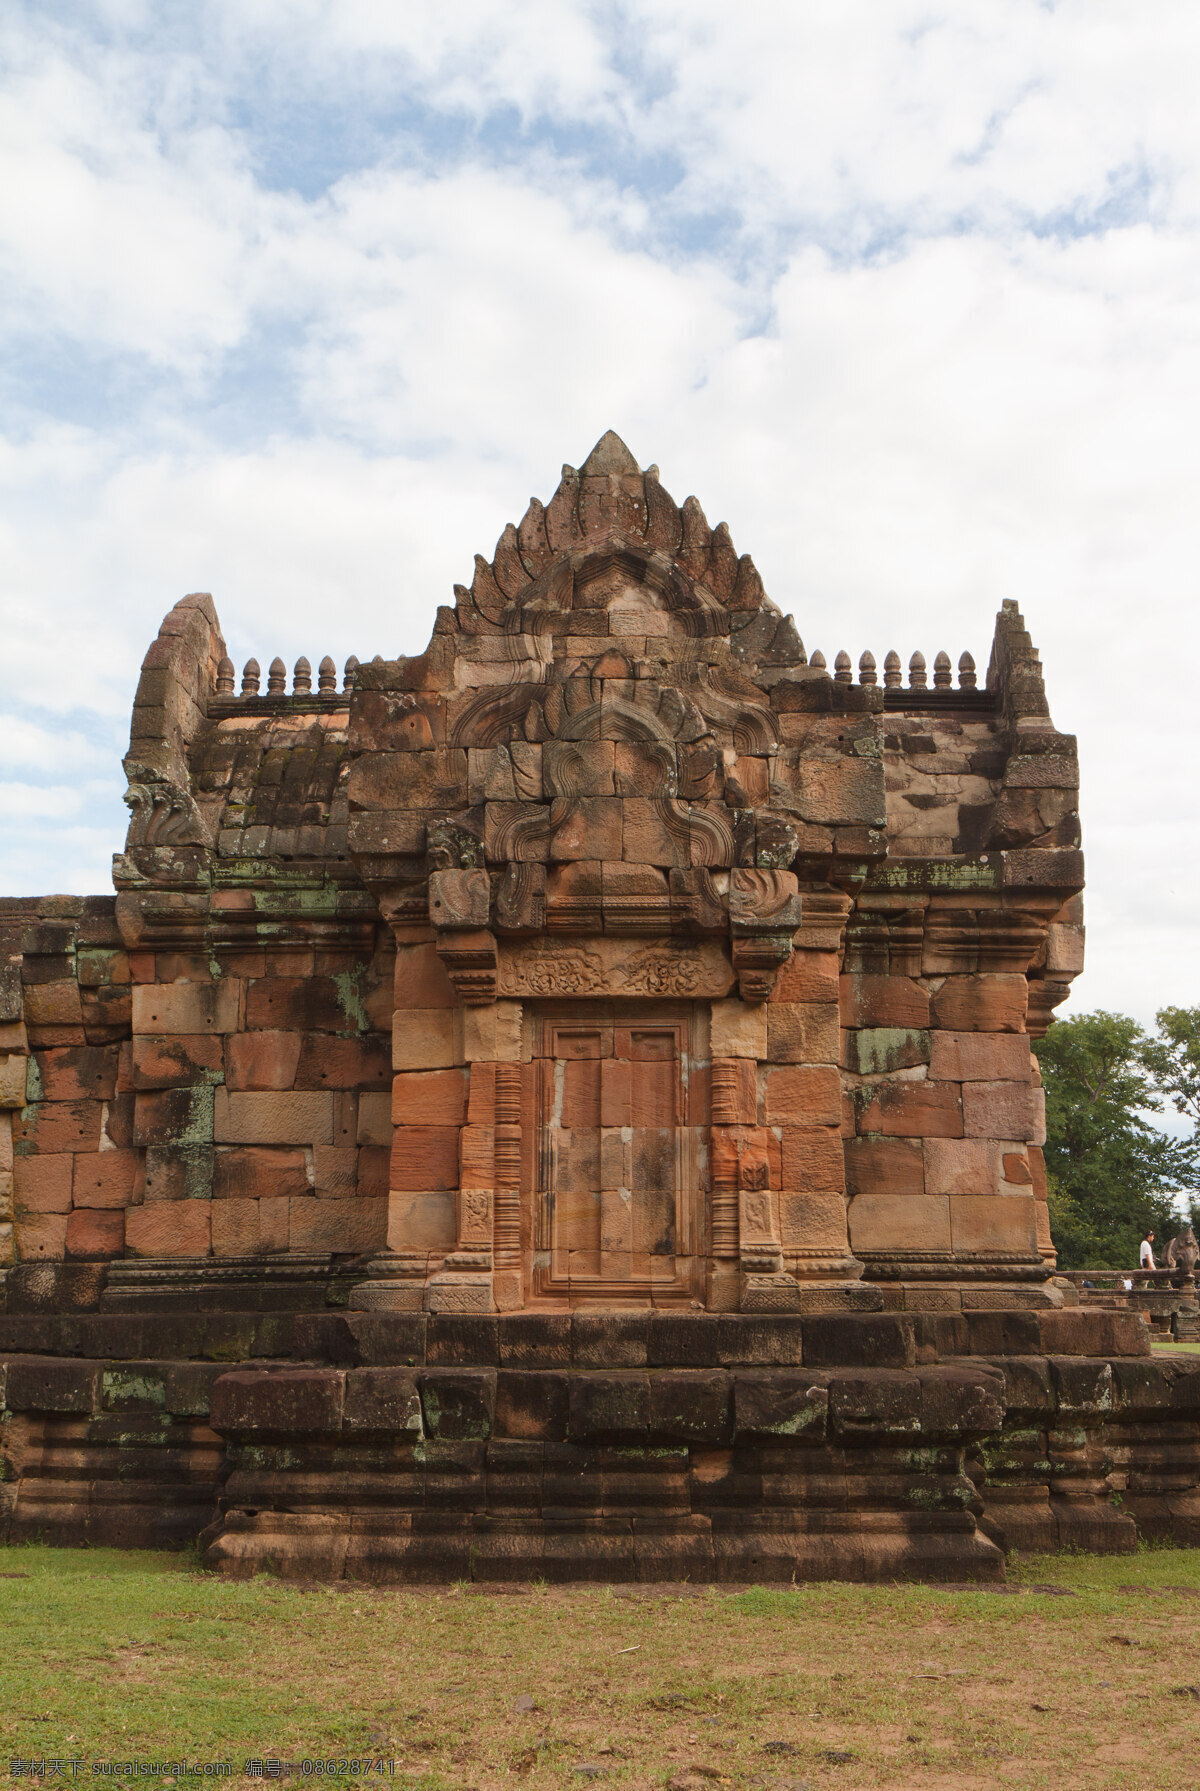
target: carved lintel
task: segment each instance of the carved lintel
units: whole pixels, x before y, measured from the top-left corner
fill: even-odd
[[[463,1003],[468,1006],[487,1005],[496,1001],[498,958],[495,936],[487,929],[471,929],[439,931],[436,948]]]

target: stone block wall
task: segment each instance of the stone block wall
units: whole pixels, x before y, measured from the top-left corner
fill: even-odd
[[[115,898],[58,898],[0,906],[0,1251],[20,1263],[239,1264],[359,1261],[359,1303],[447,1313],[612,1303],[721,1310],[946,1309],[1053,1301],[1037,1067],[1029,1049],[1083,961],[1075,742],[1052,725],[1037,653],[1013,603],[998,616],[985,689],[966,654],[954,688],[948,655],[913,656],[906,688],[896,654],[827,666],[768,599],[753,563],[690,497],[681,507],[611,433],[501,540],[437,617],[423,654],[320,668],[246,665],[239,692],[211,598],[193,593],[170,610],[142,665],[126,761],[130,830],[114,862]]]
[[[388,937],[364,951],[323,944],[274,946],[270,903],[260,923],[269,938],[248,946],[156,950],[122,936],[117,897],[5,904],[0,914],[10,969],[0,1030],[0,1169],[5,1260],[20,1262],[363,1253],[385,1240],[389,1153],[393,947]],[[254,894],[238,892],[236,904],[214,899],[212,917],[236,913],[255,930]]]

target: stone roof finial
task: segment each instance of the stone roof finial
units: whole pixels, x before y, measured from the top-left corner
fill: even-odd
[[[637,474],[640,470],[628,447],[614,431],[608,429],[596,443],[580,470],[583,476],[594,476],[604,474]]]

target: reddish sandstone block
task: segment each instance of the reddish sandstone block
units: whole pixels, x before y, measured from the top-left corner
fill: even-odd
[[[356,1254],[383,1247],[387,1229],[387,1205],[384,1200],[359,1198],[322,1200],[309,1198],[289,1202],[289,1248],[294,1251],[325,1251]]]
[[[640,797],[628,797],[613,803],[621,814],[621,840],[617,850],[587,854],[591,857],[623,858],[627,863],[643,864],[668,869],[686,864],[688,851],[687,843],[678,841],[669,832],[654,800]]]
[[[134,987],[132,997],[133,1033],[152,1035],[222,1033],[235,1031],[238,1027],[242,985],[237,979],[223,978],[217,981],[152,982]]]
[[[780,1237],[784,1252],[809,1253],[848,1252],[846,1201],[840,1192],[797,1192],[783,1194],[780,1203]]]
[[[456,1241],[457,1229],[456,1199],[453,1191],[425,1191],[420,1193],[390,1192],[387,1203],[387,1248],[397,1251],[427,1251],[437,1254],[452,1249]]]
[[[327,1091],[230,1092],[223,1088],[215,1090],[214,1133],[217,1142],[239,1144],[315,1144],[332,1142],[334,1125],[333,1094]]]
[[[766,1008],[767,1038],[767,1056],[772,1063],[838,1064],[840,1054],[841,1039],[837,1008],[829,1004],[786,1003],[772,1000]]]
[[[927,1028],[930,1023],[929,996],[922,986],[909,978],[874,975],[845,975],[840,978],[841,1023],[847,1027]]]
[[[869,1256],[901,1251],[915,1255],[945,1255],[951,1250],[950,1200],[943,1196],[919,1195],[900,1196],[863,1194],[851,1199],[848,1210],[850,1244],[855,1254]]]
[[[186,1087],[136,1093],[134,1100],[133,1140],[137,1145],[171,1147],[183,1144],[211,1143],[213,1132],[213,1104],[214,1090],[212,1084],[196,1084]]]
[[[314,1191],[322,1197],[340,1198],[354,1195],[357,1191],[358,1152],[356,1148],[318,1146],[313,1150],[314,1168]]]
[[[119,1044],[101,1046],[77,1046],[43,1050],[35,1053],[42,1098],[49,1101],[109,1100],[116,1091]]]
[[[801,1193],[842,1192],[845,1180],[845,1159],[843,1142],[839,1132],[831,1128],[784,1126],[781,1137],[781,1184],[783,1188]]]
[[[398,1017],[392,1036],[392,1066],[395,1071],[443,1068],[461,1064],[464,1056],[462,1037],[463,1012],[455,1009],[410,1010]]]
[[[63,1153],[15,1158],[13,1168],[15,1205],[18,1213],[66,1213],[70,1208],[74,1158],[72,1154]]]
[[[252,1199],[228,1199],[215,1204],[212,1210],[212,1249],[214,1256],[247,1256],[257,1254],[261,1248],[260,1203]]]
[[[358,1038],[332,1037],[328,1035],[312,1034],[304,1037],[296,1078],[297,1088],[382,1089],[391,1084],[391,1041],[376,1034]]]
[[[84,1042],[81,1031],[83,1019],[80,991],[76,982],[72,980],[25,986],[23,992],[23,1008],[26,1025],[44,1035],[48,1030],[61,1028],[80,1029],[79,1044]],[[54,1038],[53,1043],[77,1042]]]
[[[949,1200],[953,1246],[956,1255],[1010,1256],[1025,1259],[1039,1255],[1036,1222],[1036,1201],[1029,1197],[1009,1196],[951,1196]]]
[[[489,1189],[493,1186],[495,1129],[487,1126],[466,1126],[460,1130],[460,1179],[458,1185],[468,1189]]]
[[[774,999],[784,1002],[837,1003],[839,999],[839,976],[838,953],[830,951],[816,951],[797,948],[790,959],[778,972],[774,990]]]
[[[392,1133],[391,1104],[391,1088],[365,1092],[351,1097],[342,1096],[343,1102],[353,1100],[357,1110],[357,1127],[354,1140],[358,1145],[380,1146],[390,1148]]]
[[[111,1149],[91,1155],[78,1154],[73,1159],[72,1199],[75,1205],[90,1208],[118,1208],[127,1206],[131,1201],[141,1155],[132,1149]]]
[[[1048,1210],[1044,1202],[1034,1201],[1035,1230],[1039,1252],[1046,1259],[1056,1263],[1057,1254],[1051,1232]]]
[[[390,1186],[394,1191],[448,1190],[458,1187],[459,1159],[459,1128],[450,1126],[401,1126],[396,1128],[391,1149]]]
[[[458,999],[444,964],[437,954],[435,943],[431,942],[416,944],[402,944],[398,947],[393,981],[395,1006],[398,1010],[451,1008],[458,1004]]]
[[[149,1146],[145,1152],[143,1186],[145,1202],[211,1199],[214,1153],[212,1145],[186,1146]]]
[[[246,1027],[250,1030],[314,1031],[341,1032],[354,1027],[357,1022],[351,990],[344,996],[338,982],[330,977],[277,977],[269,976],[249,982],[246,994]]]
[[[931,1001],[932,1022],[935,1027],[952,1031],[1020,1033],[1024,1031],[1027,1007],[1028,985],[1023,975],[994,973],[980,976],[948,976]]]
[[[919,1195],[925,1192],[924,1164],[921,1141],[917,1140],[852,1138],[845,1141],[845,1156],[847,1189],[852,1194],[882,1194],[904,1196]]]
[[[372,1196],[385,1199],[389,1192],[390,1146],[365,1146],[358,1150],[358,1193],[362,1196]]]
[[[8,1111],[22,1108],[27,1104],[29,1069],[33,1068],[36,1075],[36,1065],[31,1065],[24,1054],[14,1055],[0,1055],[0,1111]]]
[[[39,1154],[96,1151],[99,1147],[103,1109],[100,1101],[81,1100],[66,1102],[40,1102],[13,1115],[13,1144],[27,1143]]]
[[[1045,1201],[1047,1197],[1047,1187],[1044,1154],[1041,1148],[1032,1145],[1028,1147],[1027,1155],[1034,1194],[1039,1201]]]
[[[94,1210],[77,1207],[69,1216],[66,1231],[65,1256],[76,1258],[106,1259],[122,1255],[124,1246],[125,1210]]]
[[[126,1251],[136,1256],[167,1257],[206,1256],[210,1254],[211,1235],[210,1224],[211,1204],[201,1200],[159,1201],[129,1209],[126,1215]]]
[[[841,1117],[841,1084],[838,1072],[834,1068],[789,1066],[769,1070],[765,1082],[765,1117],[768,1124],[778,1123],[802,1126],[839,1126]]]
[[[928,1137],[961,1137],[963,1133],[961,1091],[957,1084],[922,1080],[899,1080],[876,1085],[860,1116],[860,1132],[879,1132],[887,1136]]]
[[[623,813],[631,804],[613,797],[585,797],[556,801],[550,810],[551,826],[549,857],[552,862],[579,860],[618,860],[622,857]],[[656,862],[632,853],[626,853],[627,858],[637,857],[639,862]],[[664,831],[656,813],[657,835]]]
[[[225,1082],[230,1090],[286,1090],[294,1087],[303,1038],[299,1033],[263,1030],[230,1035],[226,1041],[225,1062]]]
[[[1029,1081],[1033,1071],[1028,1036],[1015,1033],[962,1032],[935,1030],[931,1035],[930,1075],[933,1079],[956,1081]]]
[[[289,1217],[290,1199],[285,1197],[271,1197],[259,1201],[259,1250],[264,1253],[286,1253],[289,1247]]]
[[[967,1082],[962,1089],[964,1133],[967,1137],[996,1138],[1008,1140],[1036,1140],[1039,1134],[1039,1115],[1035,1098],[1040,1092],[1024,1082]]]
[[[133,1087],[139,1091],[174,1088],[212,1079],[222,1070],[222,1036],[214,1034],[202,1035],[135,1036],[132,1041],[132,1065]]]
[[[929,1193],[956,1195],[995,1195],[998,1187],[998,1153],[995,1144],[977,1139],[949,1139],[927,1138],[923,1145],[925,1184]]]
[[[1033,1179],[1028,1158],[1024,1153],[1015,1150],[1003,1152],[1001,1156],[1001,1180],[1008,1188],[1001,1188],[1001,1192],[1024,1190],[1028,1189],[1032,1191]]]
[[[397,1125],[419,1124],[458,1125],[467,1120],[468,1072],[465,1068],[399,1072],[392,1083],[391,1112],[392,1122]],[[494,1086],[494,1065],[482,1063],[472,1066],[470,1074],[471,1123],[490,1123],[491,1093]],[[476,1113],[476,1109],[481,1101],[489,1111]]]
[[[299,1149],[260,1147],[237,1147],[215,1150],[213,1194],[215,1200],[239,1198],[263,1201],[274,1198],[303,1196],[311,1192],[306,1153]]]
[[[23,1261],[42,1260],[62,1260],[64,1256],[68,1218],[65,1213],[34,1213],[24,1218],[18,1216],[14,1228],[15,1247],[18,1259]]]

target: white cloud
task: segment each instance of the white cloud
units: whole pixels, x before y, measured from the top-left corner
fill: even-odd
[[[1056,720],[1080,732],[1091,884],[1091,964],[1080,999],[1135,1009],[1200,998],[1200,955],[1191,908],[1199,865],[1190,767],[1200,731],[1181,681],[1196,661],[1200,238],[1194,109],[1200,18],[1179,0],[1146,11],[1122,0],[969,0],[940,12],[913,0],[798,6],[645,0],[611,12],[562,0],[473,0],[460,6],[220,0],[170,25],[158,8],[114,0],[71,30],[27,9],[5,24],[9,166],[0,207],[14,419],[0,450],[0,618],[15,718],[0,728],[0,762],[20,771],[7,886],[105,887],[100,826],[73,826],[68,798],[112,750],[104,851],[120,843],[120,737],[141,656],[165,609],[186,589],[213,590],[234,657],[412,650],[479,551],[609,425],[732,528],[812,647],[973,650],[983,669],[999,600],[1018,598],[1043,654]]]

